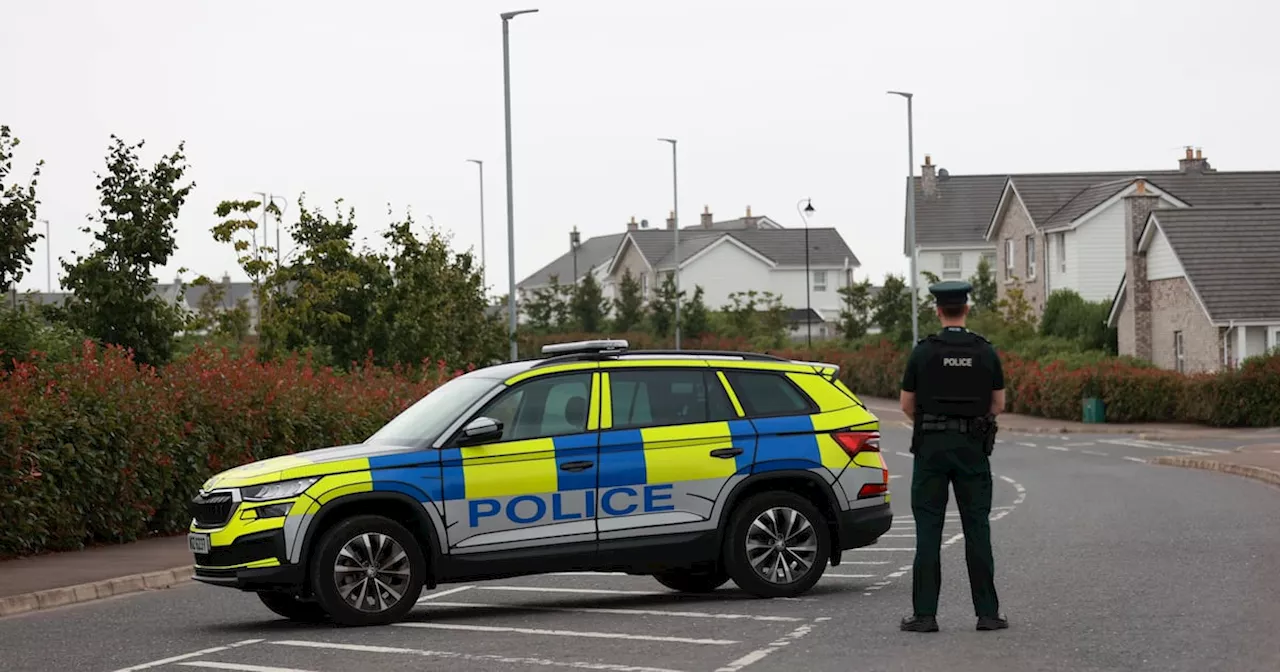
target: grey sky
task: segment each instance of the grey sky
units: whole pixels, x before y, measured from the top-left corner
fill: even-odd
[[[216,203],[268,191],[288,196],[287,222],[296,218],[299,193],[314,207],[344,198],[371,244],[389,221],[387,205],[450,232],[456,248],[479,247],[476,169],[466,158],[485,159],[488,279],[495,295],[507,291],[500,11],[538,7],[512,23],[517,280],[561,254],[574,224],[587,236],[617,232],[632,215],[661,226],[671,204],[670,148],[656,137],[679,138],[681,223],[695,224],[704,204],[723,219],[742,215],[746,208],[798,227],[797,200],[814,198],[814,226],[838,226],[874,281],[908,268],[901,249],[906,143],[905,103],[886,89],[915,92],[916,166],[927,152],[952,173],[1175,168],[1183,145],[1199,145],[1216,169],[1276,169],[1280,137],[1270,132],[1278,102],[1272,35],[1280,9],[1266,2],[1012,2],[703,1],[495,0],[395,2],[3,0],[0,21],[0,119],[22,139],[15,172],[20,180],[38,157],[44,159],[40,216],[52,220],[54,258],[89,249],[85,216],[96,211],[95,172],[102,171],[110,133],[147,142],[142,159],[149,165],[184,139],[196,187],[180,219],[177,256],[157,275],[168,282],[182,265],[194,273],[241,276],[232,251],[209,237]],[[43,289],[47,278],[43,240],[21,289]]]

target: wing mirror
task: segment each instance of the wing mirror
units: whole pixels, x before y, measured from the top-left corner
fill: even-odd
[[[478,417],[473,420],[462,429],[459,442],[463,445],[472,445],[500,439],[503,432],[503,423],[495,419],[487,417]]]

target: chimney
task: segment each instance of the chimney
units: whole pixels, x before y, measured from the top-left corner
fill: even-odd
[[[713,228],[713,217],[708,205],[704,205],[704,211],[701,215],[701,223],[702,228],[707,229]]]
[[[669,230],[674,230],[676,226],[676,222],[675,215],[674,211],[670,211],[669,216],[666,220],[666,228]]]
[[[924,163],[921,167],[921,187],[922,191],[925,196],[934,196],[937,192],[937,182],[936,167],[931,161],[931,156],[926,153]]]
[[[1151,294],[1147,276],[1147,255],[1136,248],[1150,213],[1159,208],[1159,197],[1147,191],[1145,181],[1138,180],[1135,192],[1125,197],[1125,206],[1127,218],[1126,245],[1126,279],[1125,300],[1131,308],[1119,327],[1123,329],[1133,329],[1135,349],[1133,356],[1150,361],[1153,354],[1152,347]]]
[[[1201,173],[1214,172],[1214,170],[1203,156],[1201,149],[1197,148],[1193,149],[1190,145],[1185,148],[1185,157],[1179,160],[1179,168],[1182,173]]]
[[[224,274],[222,280],[223,284],[229,286],[231,283],[231,279],[229,273],[224,271]]]
[[[633,215],[630,220],[627,224],[627,231],[634,231],[638,230],[639,226]]]

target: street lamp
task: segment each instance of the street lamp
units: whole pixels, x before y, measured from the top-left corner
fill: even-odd
[[[810,251],[808,221],[814,210],[810,199],[802,199],[796,206],[801,215],[804,226],[806,298],[806,338],[807,346],[811,348],[811,318],[812,314],[810,298],[810,292],[812,281],[810,267]],[[806,204],[804,210],[800,209],[800,203]]]
[[[680,298],[680,270],[679,237],[678,199],[677,160],[677,140],[668,138],[659,138],[659,142],[667,142],[671,144],[672,154],[673,208],[672,214],[674,234],[675,286],[675,308],[674,312],[675,332],[675,350],[681,349]]]
[[[37,220],[45,224],[46,232],[47,270],[47,277],[48,293],[53,295],[52,274],[51,247],[50,227],[49,220],[44,219]]]
[[[515,287],[514,222],[512,165],[512,145],[510,83],[509,26],[510,20],[518,15],[537,12],[537,8],[501,13],[502,26],[505,130],[506,174],[506,194],[508,254],[509,290],[508,300],[510,360],[514,361],[519,357],[516,336],[517,321]]]
[[[467,161],[477,164],[479,168],[479,183],[480,229],[481,249],[482,259],[481,263],[482,269],[482,283],[487,289],[487,282],[486,278],[487,268],[485,249],[485,234],[484,230],[485,226],[484,215],[484,192],[483,161],[476,159],[468,159]]]
[[[913,94],[908,92],[890,91],[886,93],[904,97],[907,101],[908,139],[908,166],[909,170],[907,186],[908,209],[907,216],[907,232],[910,248],[910,285],[912,297],[912,343],[918,342],[919,338],[918,329],[918,315],[919,311],[917,281],[917,257],[915,225],[914,169],[913,132],[912,111]]]
[[[580,245],[580,234],[575,224],[575,226],[570,233],[570,240],[573,263],[573,282],[576,286],[578,282],[577,252]]]

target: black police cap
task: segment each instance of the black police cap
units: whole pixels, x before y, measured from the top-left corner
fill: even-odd
[[[968,295],[972,290],[972,286],[969,282],[959,281],[945,281],[931,285],[928,290],[935,296],[936,304],[940,306],[947,305],[963,305],[968,303]]]

